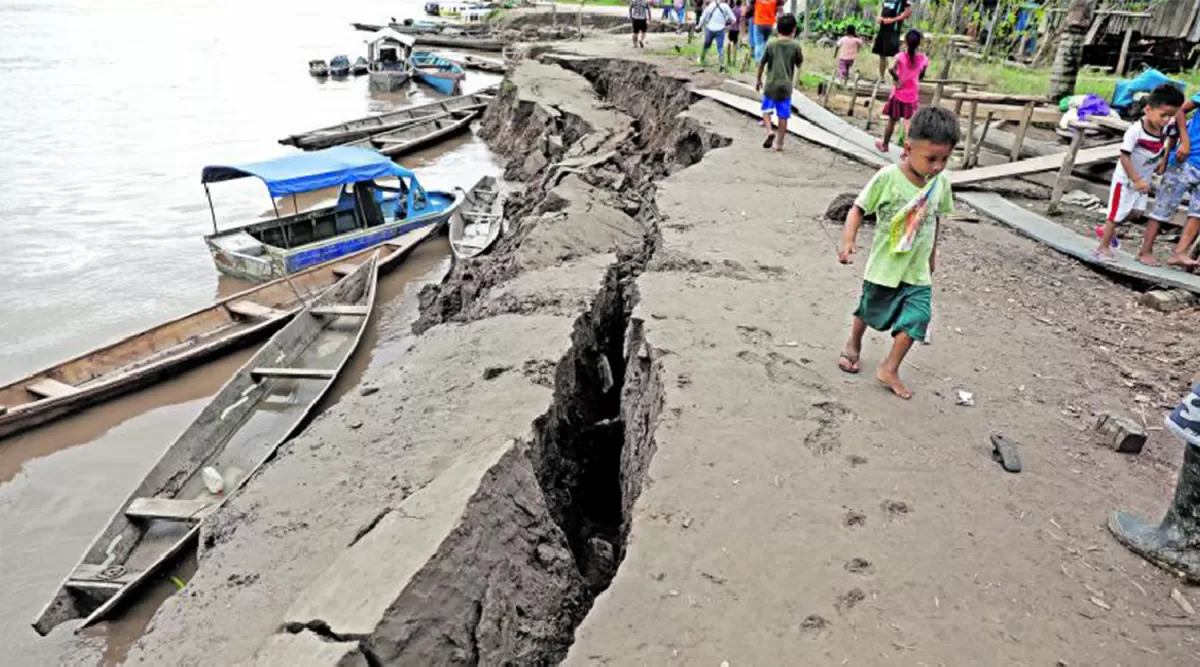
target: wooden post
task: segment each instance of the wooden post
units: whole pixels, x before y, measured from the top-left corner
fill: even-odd
[[[860,73],[856,69],[850,100],[849,107],[846,114],[850,117],[853,117],[855,109],[857,98],[860,79]]]
[[[834,82],[836,79],[836,75],[832,75],[824,81],[824,89],[822,93],[820,102],[823,108],[829,109],[829,99]]]
[[[980,152],[988,131],[993,119],[993,111],[988,111],[979,137],[975,144],[973,154],[970,161],[970,167],[978,166]]]
[[[955,102],[954,112],[956,117],[961,117],[962,113],[963,100],[958,98]],[[964,81],[961,85],[960,92],[964,93],[968,91],[968,84]]]
[[[874,121],[874,108],[881,80],[877,78],[873,87],[870,99],[869,98],[866,114],[866,124],[865,128],[868,133],[871,131],[871,128]]]
[[[969,168],[974,144],[974,138],[975,122],[978,105],[978,100],[971,100],[969,104],[968,121],[966,136],[966,142],[963,159],[964,168]]]
[[[1026,103],[1024,110],[1014,142],[1010,152],[1010,162],[1020,159],[1020,152],[1037,103],[1031,101]]]
[[[1052,190],[1048,211],[1049,215],[1057,215],[1060,211],[1059,206],[1067,181],[1072,173],[1077,154],[1082,144],[1086,129],[1094,126],[1087,123],[1072,123],[1071,126],[1075,132],[1068,150],[1064,158]]]
[[[1120,52],[1118,61],[1115,72],[1116,76],[1120,77],[1124,75],[1126,66],[1127,58],[1133,32],[1133,22],[1131,19],[1129,25],[1125,31]]]
[[[936,87],[931,106],[938,106],[943,96],[944,86],[944,81],[949,79],[950,75],[952,61],[957,50],[953,41],[950,41],[945,51],[943,65],[939,77],[939,81]]]

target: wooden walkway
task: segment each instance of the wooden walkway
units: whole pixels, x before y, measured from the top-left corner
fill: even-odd
[[[1165,267],[1152,267],[1141,264],[1125,252],[1117,252],[1118,262],[1110,263],[1095,261],[1091,255],[1097,244],[1094,239],[1080,235],[1045,217],[1027,210],[995,193],[961,191],[955,193],[955,197],[992,218],[1062,253],[1101,269],[1167,288],[1177,288],[1200,294],[1200,276]],[[874,149],[872,137],[801,95],[793,97],[794,114],[789,122],[789,132],[877,168],[889,163],[887,158],[898,159],[898,151],[885,156]],[[759,116],[760,106],[741,92],[735,93],[724,90],[695,90],[697,94],[752,116]],[[1101,146],[1079,152],[1081,161],[1086,153],[1093,162],[1092,156],[1112,151],[1115,157],[1116,146]],[[1022,161],[1045,164],[1038,161],[1061,160],[1060,156],[1045,156]],[[951,175],[991,170],[993,166],[960,172],[950,171]],[[727,89],[733,86],[748,88],[741,83],[726,83]],[[1016,167],[1018,162],[1004,164],[997,167]]]

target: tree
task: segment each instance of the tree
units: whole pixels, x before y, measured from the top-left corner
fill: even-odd
[[[1081,67],[1083,46],[1086,34],[1093,20],[1097,2],[1093,0],[1071,0],[1065,19],[1065,26],[1058,43],[1051,72],[1049,94],[1050,98],[1055,101],[1074,94],[1078,73]]]

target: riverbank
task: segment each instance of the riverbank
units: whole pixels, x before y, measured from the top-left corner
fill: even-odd
[[[1161,510],[1180,456],[1178,443],[1157,430],[1139,459],[1097,447],[1089,431],[1094,412],[1134,404],[1113,355],[1089,338],[1108,314],[1136,309],[1134,293],[995,225],[948,222],[938,277],[934,345],[917,350],[906,373],[918,396],[906,403],[835,366],[861,273],[837,264],[822,214],[834,195],[863,185],[872,171],[823,149],[794,140],[781,156],[762,150],[755,122],[687,91],[715,84],[710,74],[611,55],[629,49],[623,37],[564,46],[580,56],[520,63],[485,118],[483,132],[521,188],[506,207],[514,229],[488,257],[458,267],[422,295],[418,334],[394,364],[372,366],[360,387],[329,409],[217,515],[206,532],[200,568],[185,590],[167,602],[130,656],[130,664],[306,664],[773,663],[782,655],[804,664],[966,663],[981,655],[1027,664],[1183,664],[1196,657],[1196,629],[1151,626],[1181,622],[1168,593],[1179,584],[1117,546],[1102,528],[1111,507]],[[988,436],[996,431],[1018,442],[1026,472],[1009,475],[990,459]],[[1181,321],[1147,311],[1131,337],[1179,337]],[[874,334],[864,357],[868,366],[881,360],[886,340]],[[955,406],[958,389],[974,392],[976,407]]]

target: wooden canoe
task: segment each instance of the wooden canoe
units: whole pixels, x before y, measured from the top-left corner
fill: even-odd
[[[481,111],[481,107],[464,111],[444,114],[417,120],[400,128],[367,137],[345,145],[369,148],[393,158],[399,157],[436,143],[444,139],[467,130],[472,122]]]
[[[463,35],[449,35],[437,33],[418,33],[412,35],[417,46],[431,46],[501,53],[510,42],[503,40]]]
[[[262,340],[286,324],[300,309],[292,284],[304,295],[316,295],[337,281],[345,265],[361,262],[378,248],[389,253],[378,263],[381,273],[390,270],[423,241],[436,232],[438,225],[415,230],[389,241],[291,275],[291,285],[281,278],[222,299],[214,304],[32,374],[0,388],[0,439],[101,403],[118,396],[155,383],[235,349]]]
[[[455,259],[468,259],[484,253],[498,240],[504,229],[502,194],[495,178],[488,176],[481,179],[466,195],[464,203],[451,218],[449,224],[449,239]]]
[[[106,617],[197,540],[203,518],[221,506],[251,479],[280,445],[301,431],[357,348],[372,312],[376,293],[377,251],[308,305],[297,317],[280,330],[235,374],[167,450],[94,541],[33,624],[36,631],[45,636],[60,623],[84,617],[78,631]]]
[[[457,111],[485,107],[492,98],[494,88],[478,93],[459,96],[376,115],[363,117],[335,125],[317,129],[280,139],[279,144],[292,145],[305,150],[321,149],[359,139],[382,132],[402,127],[416,119]]]
[[[502,61],[470,55],[465,55],[462,60],[463,67],[498,74],[504,74],[508,68]]]

